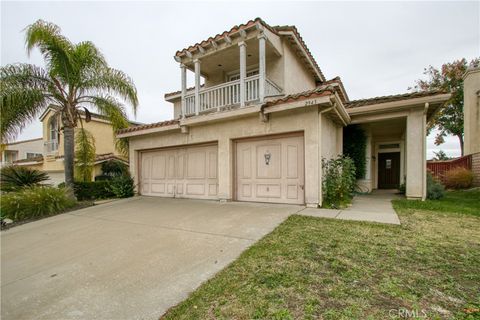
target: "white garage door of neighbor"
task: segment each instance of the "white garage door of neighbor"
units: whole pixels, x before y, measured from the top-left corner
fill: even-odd
[[[153,196],[207,199],[213,199],[217,198],[218,181],[217,178],[217,155],[218,151],[216,145],[210,145],[208,146],[195,146],[173,149],[142,152],[141,157],[140,179],[141,190],[141,194]]]
[[[303,136],[296,136],[291,136],[249,141],[238,141],[236,144],[236,199],[242,201],[270,202],[277,203],[304,204],[304,153]]]

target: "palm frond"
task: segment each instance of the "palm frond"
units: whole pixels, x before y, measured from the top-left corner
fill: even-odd
[[[40,113],[48,107],[50,101],[49,96],[45,95],[44,91],[36,89],[22,88],[15,87],[13,88],[6,87],[8,88],[2,88],[0,95],[0,116],[1,122],[0,135],[2,142],[12,141],[21,132],[23,128],[37,118]]]
[[[88,75],[87,79],[78,86],[87,95],[117,95],[130,104],[133,108],[134,113],[135,115],[138,104],[137,91],[132,79],[122,71],[111,68],[106,68],[102,69],[99,69]]]
[[[53,84],[47,72],[42,68],[29,64],[24,64],[20,63],[18,64],[11,64],[0,68],[0,82],[1,88],[10,87],[25,87],[38,89],[47,91],[49,87]]]
[[[75,64],[75,68],[80,71],[79,74],[80,75],[84,74],[93,70],[97,70],[103,68],[107,68],[108,65],[103,55],[100,51],[92,42],[88,41],[84,41],[79,43],[74,46],[72,54],[73,62]]]
[[[53,76],[61,78],[64,82],[68,83],[69,78],[73,73],[73,68],[71,58],[71,53],[73,50],[73,45],[68,39],[60,34],[61,30],[57,25],[42,20],[38,20],[26,28],[26,36],[25,40],[28,55],[34,47],[38,47],[46,62],[49,73]]]
[[[123,105],[113,97],[108,95],[106,96],[94,96],[84,97],[83,102],[88,104],[95,108],[99,114],[106,116],[109,120],[112,126],[114,132],[121,129],[127,128],[129,125],[128,119]],[[128,139],[116,139],[116,149],[122,154],[126,156],[128,155]]]
[[[94,167],[96,149],[95,151],[95,140],[92,134],[84,128],[80,128],[76,133],[75,138],[75,155],[76,159],[75,166],[75,176],[76,180],[82,181],[86,182],[91,181]]]

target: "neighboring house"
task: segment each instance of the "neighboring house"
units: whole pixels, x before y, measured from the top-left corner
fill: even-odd
[[[173,104],[175,119],[121,130],[116,137],[129,137],[130,155],[130,170],[136,181],[139,194],[154,196],[302,204],[314,207],[322,204],[322,158],[329,159],[342,153],[343,128],[351,124],[361,124],[368,134],[367,161],[367,173],[361,183],[365,190],[380,188],[396,188],[406,179],[406,194],[408,198],[424,199],[426,194],[426,123],[451,95],[439,92],[422,92],[350,101],[339,77],[327,81],[295,26],[270,26],[258,18],[176,52],[175,59],[181,66],[181,91],[165,94],[165,99]],[[186,89],[186,70],[195,72],[195,88]]]
[[[15,142],[6,144],[2,146],[1,159],[1,166],[11,165],[13,163],[18,160],[29,159],[35,158],[42,155],[43,151],[43,143],[42,138],[35,138],[37,139],[32,139],[20,141]]]
[[[64,156],[64,141],[60,118],[53,107],[50,107],[39,117],[43,127],[43,137],[40,142],[42,148],[37,157],[15,160],[14,165],[20,165],[47,172],[52,183],[56,185],[65,181],[63,160]],[[101,164],[106,161],[113,159],[121,161],[128,165],[128,160],[119,154],[115,147],[115,136],[110,123],[104,116],[92,113],[91,121],[86,122],[83,115],[83,127],[92,134],[95,140],[96,156],[93,178],[98,175],[102,175],[101,168]]]

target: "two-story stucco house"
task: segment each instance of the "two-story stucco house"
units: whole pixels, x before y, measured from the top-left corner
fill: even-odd
[[[340,78],[326,79],[295,26],[271,26],[257,18],[176,52],[174,59],[180,64],[182,90],[164,95],[174,106],[174,120],[129,128],[118,132],[118,137],[128,137],[130,144],[130,169],[136,180],[139,194],[154,196],[302,204],[314,207],[322,205],[322,158],[332,158],[342,153],[343,127],[353,124],[362,124],[368,136],[367,159],[367,174],[361,182],[365,189],[394,188],[406,180],[406,194],[408,198],[424,199],[426,194],[426,126],[429,119],[448,98],[449,94],[437,92],[421,92],[350,101]],[[187,90],[186,83],[187,69],[195,74],[195,87]]]
[[[51,181],[55,185],[65,181],[64,164],[64,143],[63,132],[61,129],[61,122],[53,107],[48,107],[39,118],[42,123],[43,133],[41,140],[42,149],[41,154],[36,156],[18,160],[13,162],[14,165],[26,166],[33,169],[47,172]],[[104,117],[100,115],[92,113],[90,122],[86,122],[82,114],[83,122],[83,127],[92,134],[95,140],[96,156],[95,165],[92,178],[101,174],[101,164],[106,161],[113,159],[121,161],[128,165],[128,160],[123,157],[115,148],[115,135],[109,121]]]

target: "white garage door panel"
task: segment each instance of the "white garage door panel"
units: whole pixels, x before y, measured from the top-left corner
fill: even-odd
[[[242,201],[252,201],[282,203],[300,204],[304,204],[304,149],[302,136],[289,136],[285,137],[279,137],[260,140],[246,141],[239,141],[236,145],[236,199]]]
[[[217,146],[200,146],[198,147],[189,147],[173,149],[143,152],[141,164],[141,194],[146,195],[168,197],[177,197],[207,199],[215,199],[217,196]]]

